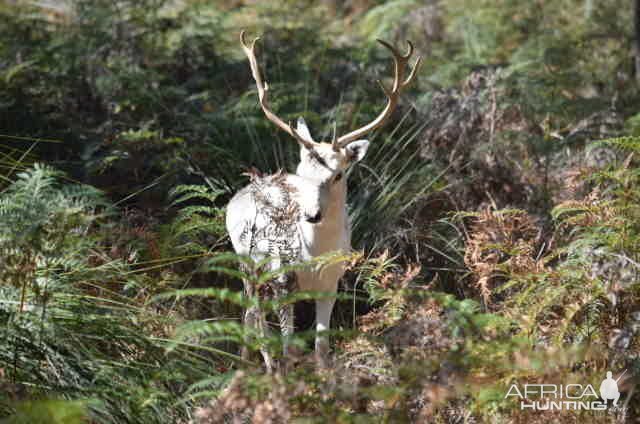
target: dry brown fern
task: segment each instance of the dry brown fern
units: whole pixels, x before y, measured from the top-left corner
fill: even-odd
[[[495,210],[488,207],[476,215],[470,227],[469,235],[466,244],[464,259],[466,266],[471,270],[474,287],[478,290],[486,306],[491,307],[493,291],[500,283],[505,281],[510,275],[539,272],[544,271],[544,265],[537,254],[537,246],[540,233],[532,217],[522,210]]]

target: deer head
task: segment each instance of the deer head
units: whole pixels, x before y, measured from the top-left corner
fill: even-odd
[[[408,52],[403,55],[392,46],[383,40],[376,40],[392,52],[394,67],[394,79],[390,88],[377,80],[387,98],[387,104],[380,114],[372,121],[362,127],[329,141],[317,142],[313,139],[303,118],[299,118],[295,129],[290,123],[286,123],[271,110],[268,97],[269,89],[267,83],[263,81],[255,54],[255,45],[259,38],[255,38],[249,46],[245,40],[245,33],[243,30],[240,36],[242,47],[249,60],[252,74],[257,86],[259,102],[262,109],[268,119],[290,135],[300,146],[300,162],[297,168],[296,174],[314,181],[321,187],[325,187],[330,192],[347,190],[344,175],[349,166],[361,160],[365,155],[369,146],[369,141],[361,138],[368,133],[381,126],[388,120],[397,106],[401,90],[412,82],[422,59],[420,56],[406,79],[405,74],[408,63],[413,51],[413,45],[408,41]]]

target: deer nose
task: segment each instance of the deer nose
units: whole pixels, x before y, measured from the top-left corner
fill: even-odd
[[[322,215],[321,211],[319,211],[313,216],[309,216],[311,215],[306,214],[306,221],[314,224],[320,222],[322,218]]]

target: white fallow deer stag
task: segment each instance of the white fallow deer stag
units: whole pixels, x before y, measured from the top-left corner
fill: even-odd
[[[392,53],[394,65],[394,79],[390,88],[379,82],[387,98],[387,104],[380,114],[367,125],[327,142],[314,142],[303,119],[299,117],[296,129],[277,116],[269,105],[269,87],[262,79],[255,53],[256,38],[248,45],[243,31],[240,37],[243,50],[249,60],[251,71],[257,87],[259,103],[267,119],[290,135],[300,145],[300,161],[295,174],[279,173],[265,177],[253,175],[252,182],[233,197],[227,206],[226,225],[236,253],[249,256],[258,262],[267,259],[273,272],[282,266],[305,263],[325,254],[350,252],[350,225],[346,206],[347,190],[346,173],[349,167],[364,158],[370,142],[360,138],[384,124],[396,108],[402,89],[413,81],[421,60],[420,56],[407,78],[405,73],[414,48],[408,41],[408,52],[403,55],[385,41],[377,40]],[[281,294],[293,289],[330,294],[316,300],[316,330],[315,349],[317,358],[323,363],[329,348],[327,339],[323,332],[329,328],[339,280],[344,272],[345,264],[332,262],[322,267],[309,266],[298,268],[288,276],[296,282],[293,288],[286,277],[275,283],[284,289]],[[278,314],[286,351],[286,339],[293,331],[293,305],[283,306]],[[253,306],[245,312],[245,325],[265,331],[266,321],[262,311]],[[275,363],[266,350],[260,349],[267,367],[271,371]],[[244,280],[246,294],[253,296],[257,290]]]

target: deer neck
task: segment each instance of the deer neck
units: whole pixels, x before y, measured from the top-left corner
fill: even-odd
[[[347,220],[346,202],[347,196],[347,185],[344,180],[340,182],[327,187],[326,196],[324,203],[323,214],[323,218],[321,222],[313,225],[314,233],[335,233],[336,235],[343,232],[342,229],[345,228]],[[318,180],[317,184],[322,184]]]
[[[346,207],[346,202],[347,190],[346,183],[343,181],[336,184],[329,189],[325,214],[327,224],[335,223],[338,225],[343,226],[347,216]]]
[[[312,235],[313,243],[312,251],[314,256],[347,248],[349,243],[348,226],[348,221],[346,207],[347,186],[343,181],[328,188],[326,202],[322,220],[312,228],[313,236]]]

